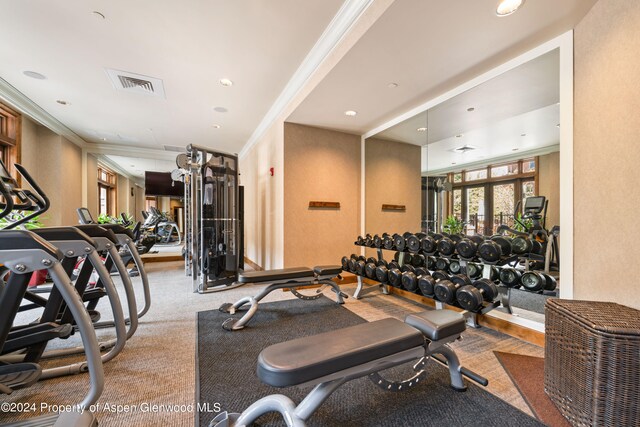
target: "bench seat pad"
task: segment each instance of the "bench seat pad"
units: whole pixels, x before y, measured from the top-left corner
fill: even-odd
[[[261,352],[258,359],[257,374],[261,381],[274,387],[287,387],[311,381],[333,373],[424,345],[424,337],[419,331],[396,319],[388,318],[307,337],[300,338],[270,346]]]
[[[238,275],[238,282],[243,283],[251,283],[268,282],[301,278],[313,278],[314,276],[313,270],[307,267],[292,267],[294,268],[277,269],[273,270],[257,271],[244,272]]]
[[[462,314],[449,310],[430,310],[424,312],[416,313],[407,315],[405,319],[406,323],[421,331],[429,340],[434,341],[446,338],[453,335],[459,335],[466,330],[466,321]]]
[[[342,269],[341,265],[321,265],[319,266],[315,266],[313,269],[314,273],[319,276],[325,276],[329,275],[336,276],[342,273]]]

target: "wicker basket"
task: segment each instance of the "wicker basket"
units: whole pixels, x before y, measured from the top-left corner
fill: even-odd
[[[546,305],[545,390],[562,414],[575,426],[640,426],[640,311],[614,303],[548,299]]]

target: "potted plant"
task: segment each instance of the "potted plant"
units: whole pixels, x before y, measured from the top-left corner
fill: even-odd
[[[443,226],[443,231],[451,235],[458,234],[462,233],[464,225],[464,222],[460,219],[459,219],[452,215],[447,217],[447,218]]]

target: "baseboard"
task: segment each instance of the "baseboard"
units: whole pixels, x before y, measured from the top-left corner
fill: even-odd
[[[143,263],[169,262],[174,261],[184,261],[184,258],[180,255],[173,255],[151,254],[145,254],[141,256]]]

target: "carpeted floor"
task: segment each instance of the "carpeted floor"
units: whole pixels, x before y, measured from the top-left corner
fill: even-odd
[[[507,372],[536,417],[550,427],[569,427],[570,425],[544,391],[544,359],[539,357],[534,357],[518,354],[499,352],[495,352],[496,356]]]
[[[106,382],[104,392],[99,402],[101,406],[97,415],[101,426],[107,427],[136,426],[193,426],[195,414],[189,406],[186,410],[170,411],[177,405],[193,405],[195,393],[195,354],[196,312],[217,309],[223,302],[231,302],[260,290],[260,286],[250,285],[219,293],[201,295],[193,293],[191,279],[185,276],[183,262],[148,263],[153,301],[149,313],[141,320],[138,332],[127,344],[122,354],[105,366]],[[463,340],[453,345],[466,366],[490,379],[489,392],[523,411],[531,412],[493,353],[497,351],[543,356],[543,349],[486,328],[467,331]],[[43,381],[28,389],[15,391],[11,396],[0,396],[0,402],[20,402],[60,404],[74,404],[81,400],[87,389],[87,375],[78,375]],[[422,305],[394,296],[386,296],[373,291],[360,300],[347,299],[344,307],[369,321],[390,317],[403,318],[407,313],[425,310]],[[0,424],[34,415],[0,412]],[[264,302],[295,298],[290,293],[274,292]],[[138,405],[138,409],[125,412],[123,407],[105,410],[105,405]],[[145,412],[139,410],[140,405],[169,405],[169,407]],[[98,308],[106,320],[109,316],[108,302],[101,302]],[[352,296],[355,284],[342,286],[345,292]],[[111,330],[99,330],[99,335],[106,338],[111,337]],[[21,316],[26,321],[34,320],[35,313]],[[78,343],[69,340],[55,345],[66,346]]]
[[[229,315],[215,310],[198,313],[198,346],[199,396],[201,404],[224,411],[240,412],[256,400],[269,394],[282,393],[299,403],[310,390],[296,387],[278,389],[262,384],[255,374],[257,356],[265,346],[291,339],[335,330],[367,321],[326,298],[310,302],[293,300],[263,304],[246,330],[228,333],[219,326]],[[495,426],[541,426],[538,421],[470,382],[468,391],[462,394],[451,389],[447,370],[431,361],[427,380],[409,391],[400,393],[386,392],[377,387],[366,377],[350,381],[338,389],[318,410],[307,423],[312,426],[459,426],[472,425]],[[385,371],[385,376],[398,379],[413,373],[409,365]],[[283,425],[281,417],[275,414],[262,416],[257,422],[261,425]],[[200,412],[200,426],[206,426],[217,412]]]

